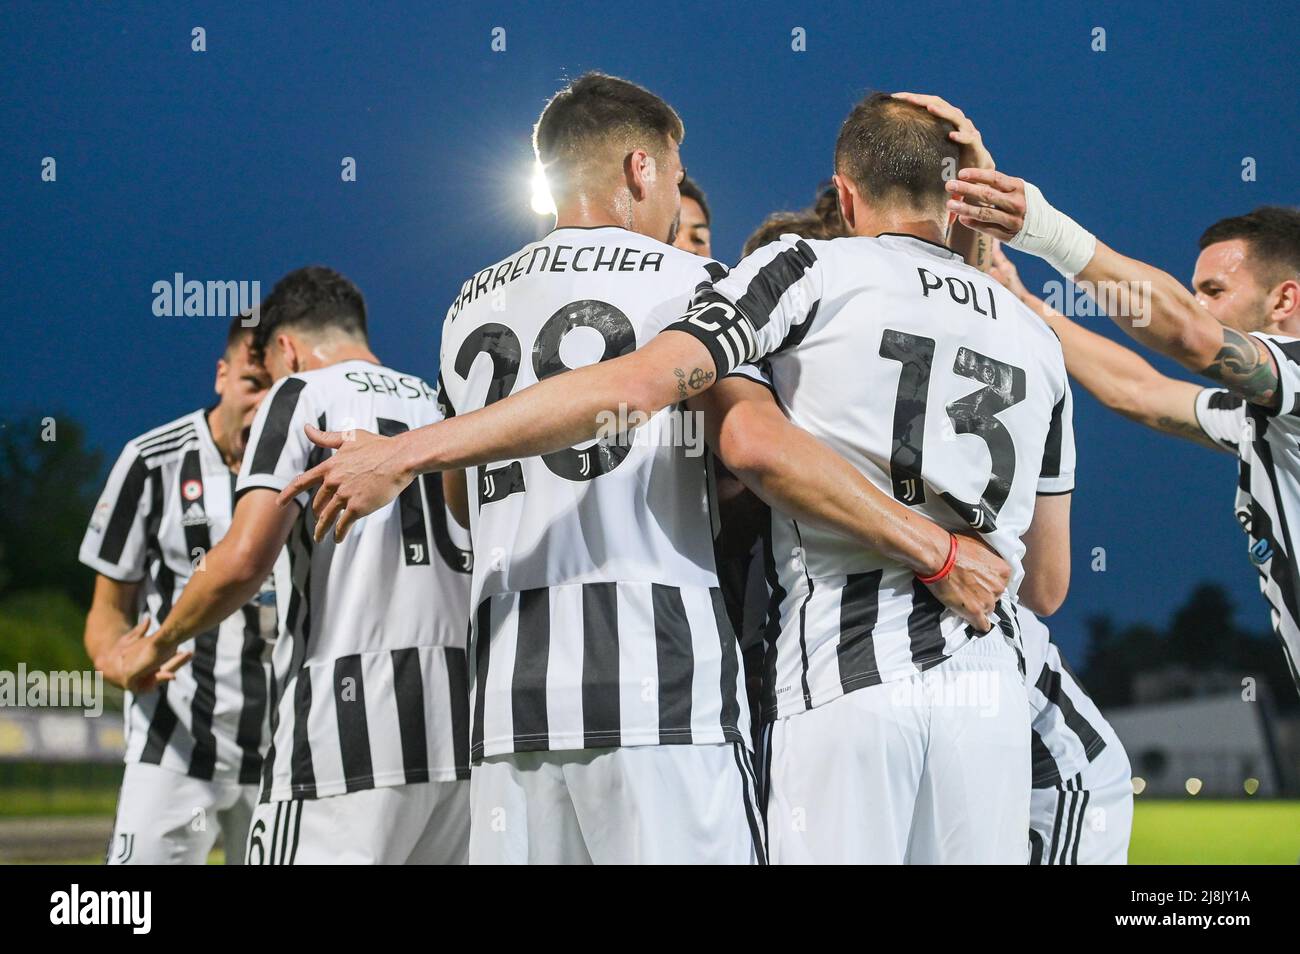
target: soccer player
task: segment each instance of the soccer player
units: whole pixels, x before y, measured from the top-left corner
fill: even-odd
[[[778,547],[783,600],[773,697],[771,843],[783,860],[1025,861],[1029,810],[1029,711],[1010,610],[1001,605],[992,635],[947,611],[935,593],[960,555],[985,546],[966,535],[977,533],[1012,566],[1011,590],[1036,609],[1054,611],[1068,586],[1068,513],[1074,465],[1069,393],[1059,343],[1034,315],[942,244],[947,229],[942,172],[973,142],[968,122],[948,123],[903,100],[876,94],[854,108],[836,144],[836,184],[850,238],[818,242],[789,237],[755,252],[727,275],[702,284],[688,313],[638,348],[605,346],[604,361],[550,377],[510,397],[506,386],[493,388],[491,406],[400,438],[318,436],[338,453],[285,488],[285,497],[319,483],[317,533],[345,534],[360,516],[382,505],[418,473],[504,461],[492,489],[499,493],[518,457],[577,452],[586,472],[610,459],[606,452],[564,450],[596,436],[611,412],[649,418],[665,406],[703,393],[740,364],[768,357],[775,388],[795,423],[848,457],[847,475],[805,458],[800,481],[777,506],[789,517]],[[912,518],[922,514],[948,531],[947,555],[926,571],[881,546],[839,540],[832,520],[805,520],[796,494],[837,494],[839,483],[864,477],[873,491],[893,494]],[[517,261],[480,274],[460,298],[465,303],[523,267]],[[952,706],[933,694],[982,686],[988,705]],[[744,450],[729,453],[723,433],[719,456],[747,482]],[[676,519],[701,520],[676,494]],[[738,426],[743,448],[770,444]],[[634,155],[614,168],[650,168]],[[673,173],[674,143],[658,173]],[[1033,567],[1021,569],[1026,543]],[[789,813],[774,822],[773,805]],[[583,539],[575,533],[564,555]]]
[[[275,573],[282,632],[273,660],[273,743],[266,757],[261,796],[249,833],[248,863],[463,863],[467,852],[469,719],[465,646],[469,561],[449,529],[439,479],[416,480],[392,504],[369,516],[346,541],[313,543],[306,496],[284,509],[275,500],[290,478],[323,457],[304,433],[304,425],[397,435],[441,419],[433,390],[419,377],[383,366],[368,346],[365,300],[350,280],[326,267],[306,267],[283,277],[262,305],[254,343],[275,383],[256,418],[238,482],[239,499],[230,529],[152,638],[141,641],[128,664],[133,678],[146,678],[186,639],[246,600],[287,543],[288,556]]]
[[[1017,605],[1016,618],[1022,634],[1031,714],[1032,789],[1030,799],[1030,864],[1121,864],[1126,861],[1132,818],[1131,770],[1122,744],[1065,663],[1056,646],[1049,641],[1048,630],[1029,609]],[[788,232],[807,238],[832,238],[843,226],[838,221],[838,204],[831,210],[822,197],[814,209],[801,213],[774,213],[746,242],[746,254]],[[767,377],[748,367],[737,373],[767,385]],[[727,380],[709,392],[712,396],[730,386]],[[1017,294],[996,267],[995,276]],[[995,250],[995,263],[1006,260]]]
[[[678,248],[711,259],[711,213],[704,193],[696,182],[684,175],[679,185],[680,195],[680,209],[677,226],[671,244]]]
[[[965,169],[950,185],[950,208],[971,227],[1042,258],[1067,277],[1099,292],[1099,305],[1127,334],[1215,384],[1207,388],[1165,377],[1128,350],[1048,310],[1044,314],[1062,340],[1071,373],[1103,403],[1157,429],[1235,454],[1240,460],[1234,511],[1249,541],[1248,555],[1260,574],[1260,589],[1270,607],[1272,624],[1300,690],[1300,578],[1291,530],[1300,498],[1300,216],[1300,210],[1269,207],[1215,223],[1202,235],[1191,293],[1169,274],[1116,252],[1051,205],[1033,184],[997,173]]]
[[[1123,745],[1050,640],[1048,629],[1027,607],[1017,606],[1016,615],[1022,637],[1031,712],[1032,790],[1030,800],[1030,865],[1126,864],[1133,817],[1132,771]]]
[[[193,641],[156,683],[126,694],[126,763],[108,859],[109,864],[203,864],[220,835],[228,864],[240,864],[266,745],[269,643],[276,637],[273,591],[258,592],[265,575],[254,581],[246,598],[193,634]],[[250,349],[251,331],[239,316],[232,321],[216,371],[217,403],[142,434],[125,445],[97,504],[80,549],[80,560],[97,572],[93,601],[85,624],[85,646],[96,668],[114,685],[125,687],[120,648],[143,635],[153,620],[164,623],[175,600],[230,526],[235,481],[254,415],[271,381]],[[173,671],[192,656],[194,665]]]

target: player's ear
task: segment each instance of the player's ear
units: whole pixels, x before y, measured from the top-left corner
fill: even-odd
[[[285,366],[289,368],[290,373],[296,373],[300,370],[298,362],[298,357],[293,339],[287,335],[283,334],[278,334],[276,340],[281,351]]]
[[[1289,279],[1279,284],[1270,294],[1270,322],[1279,326],[1286,322],[1300,320],[1300,281]]]
[[[229,365],[224,357],[218,360],[216,368],[216,374],[214,384],[214,392],[219,396],[223,395],[226,382],[228,378],[229,370]]]
[[[852,189],[847,180],[837,173],[832,176],[837,193],[841,215],[848,229],[853,230],[855,223],[855,210]]]
[[[646,198],[648,187],[653,181],[655,174],[655,166],[654,159],[643,149],[635,149],[625,156],[624,163],[624,170],[626,183],[634,201],[642,201]]]

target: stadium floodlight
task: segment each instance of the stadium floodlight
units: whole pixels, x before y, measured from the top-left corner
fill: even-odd
[[[556,215],[556,208],[546,179],[545,170],[540,161],[535,161],[529,189],[531,193],[530,204],[533,211],[539,215]]]

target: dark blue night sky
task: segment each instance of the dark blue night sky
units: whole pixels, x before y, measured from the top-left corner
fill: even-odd
[[[733,262],[746,235],[772,209],[804,206],[830,170],[834,133],[853,100],[868,89],[935,91],[972,115],[1003,170],[1035,180],[1051,200],[1122,250],[1189,278],[1201,229],[1216,219],[1267,203],[1295,203],[1300,154],[1294,46],[1300,14],[1288,4],[1092,5],[769,3],[607,3],[278,5],[8,4],[0,44],[4,229],[0,401],[6,413],[65,414],[86,422],[93,443],[113,455],[126,438],[207,402],[224,319],[154,317],[152,285],[179,272],[196,279],[260,279],[265,292],[284,271],[309,262],[329,263],[355,279],[369,299],[375,348],[387,362],[433,377],[442,314],[464,278],[537,235],[540,220],[527,208],[530,127],[545,99],[567,78],[594,67],[644,83],[676,105],[688,128],[683,157],[715,209],[715,255]],[[1080,461],[1074,514],[1075,570],[1072,594],[1052,628],[1077,657],[1088,615],[1162,622],[1197,580],[1223,581],[1254,629],[1269,625],[1231,508],[1234,460],[1142,430],[1080,395],[1075,409]],[[1052,277],[1044,266],[1020,263],[1031,288]],[[190,52],[190,30],[206,28],[207,52]],[[355,157],[359,181],[341,182],[340,161]],[[44,156],[57,159],[57,183],[40,181]],[[1242,182],[1240,163],[1249,155],[1257,164],[1257,182]],[[1093,547],[1106,548],[1106,573],[1089,570]],[[491,30],[506,29],[506,52],[491,52]],[[807,52],[790,50],[795,26],[807,31]],[[1091,51],[1092,29],[1106,29],[1106,52]]]

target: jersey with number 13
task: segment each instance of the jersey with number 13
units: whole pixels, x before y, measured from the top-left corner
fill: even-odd
[[[684,318],[669,328],[695,335],[712,351],[719,375],[736,370],[768,382],[792,421],[834,448],[884,491],[948,529],[977,533],[1012,565],[1011,597],[1021,581],[1022,537],[1033,517],[1036,495],[1072,491],[1074,458],[1070,393],[1060,344],[1049,328],[991,278],[966,265],[951,250],[912,236],[892,235],[814,241],[787,235],[747,257],[727,277],[701,290]],[[857,688],[914,675],[961,649],[972,635],[908,569],[833,533],[774,514],[769,558],[779,632],[766,658],[764,716],[772,718],[808,709]],[[1015,629],[1004,607],[1000,620],[1010,633]]]

